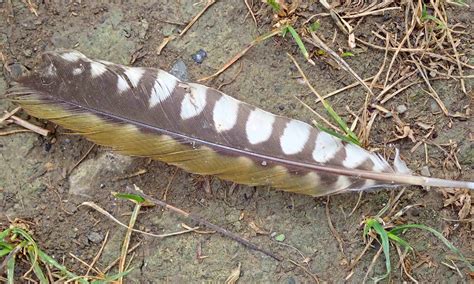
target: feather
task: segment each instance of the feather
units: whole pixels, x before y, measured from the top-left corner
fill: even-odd
[[[189,172],[204,175],[214,175],[226,180],[249,185],[268,185],[277,189],[316,196],[402,184],[430,186],[474,188],[474,182],[445,180],[412,175],[397,153],[393,167],[384,159],[355,145],[344,142],[303,122],[275,115],[233,98],[217,90],[198,84],[183,82],[164,71],[151,68],[129,67],[98,60],[93,60],[76,51],[60,51],[43,53],[39,67],[29,74],[19,79],[7,92],[7,96],[33,116],[52,121],[85,137],[98,144],[110,147],[114,150],[123,154],[152,158],[181,168]]]

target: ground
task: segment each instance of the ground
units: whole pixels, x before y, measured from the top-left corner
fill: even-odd
[[[41,248],[80,275],[88,268],[73,258],[72,254],[88,263],[95,257],[107,233],[108,240],[96,267],[102,270],[117,257],[126,230],[91,208],[78,205],[91,200],[127,224],[133,203],[113,198],[111,191],[123,191],[134,184],[150,195],[161,198],[165,192],[167,202],[240,235],[286,259],[280,262],[217,234],[189,233],[161,239],[133,233],[131,246],[139,243],[131,263],[132,271],[125,279],[135,283],[223,281],[241,263],[240,283],[257,282],[299,283],[316,281],[342,282],[351,272],[347,261],[353,261],[365,247],[361,224],[366,216],[375,216],[401,189],[387,189],[363,194],[360,201],[357,193],[315,198],[276,191],[268,188],[239,186],[232,190],[232,183],[210,178],[211,193],[206,192],[204,179],[155,161],[121,156],[97,145],[85,156],[93,143],[20,112],[20,116],[39,126],[57,130],[52,136],[43,137],[35,133],[22,133],[0,136],[0,226],[5,227],[15,218],[24,219]],[[256,37],[271,30],[271,10],[260,10],[258,30],[249,14],[244,1],[219,1],[210,7],[183,36],[173,40],[159,53],[159,47],[165,37],[177,34],[205,5],[198,1],[161,1],[153,3],[111,5],[69,4],[65,1],[45,1],[31,9],[30,1],[1,2],[0,39],[4,63],[15,71],[21,66],[33,67],[35,57],[43,51],[61,48],[76,48],[91,57],[128,65],[133,57],[133,66],[147,66],[170,70],[178,61],[186,66],[189,80],[194,81],[215,72]],[[216,87],[229,82],[221,90],[234,97],[272,112],[310,122],[317,118],[293,97],[297,96],[321,114],[324,110],[300,79],[296,69],[286,53],[295,56],[312,83],[322,95],[355,82],[349,74],[316,57],[314,66],[306,62],[291,37],[273,37],[257,45],[219,77],[205,84]],[[427,165],[433,176],[473,180],[472,118],[446,118],[432,98],[421,90],[427,86],[417,85],[384,105],[388,109],[407,108],[400,117],[414,127],[417,121],[432,124],[435,129],[430,141],[436,144],[457,143],[456,153],[461,170],[442,166],[447,154],[433,144],[426,144],[429,162],[425,161],[425,150],[422,146],[411,152],[416,143],[407,138],[393,142],[413,170],[419,174]],[[399,222],[423,224],[448,234],[448,239],[472,261],[471,223],[448,221],[458,219],[459,208],[453,205],[443,206],[446,198],[439,190],[407,187],[396,210],[408,205],[419,204],[408,211]],[[439,240],[426,232],[413,230],[403,236],[415,247],[416,255],[411,258],[413,278],[425,282],[469,282],[468,270],[462,262],[455,261],[461,274],[441,263],[453,264],[446,258],[453,255]],[[153,207],[143,209],[137,220],[136,228],[159,234],[183,230],[182,223],[194,226],[193,222],[170,212]],[[434,81],[433,86],[450,112],[465,113],[472,97],[473,79],[466,79],[467,96],[461,91],[459,80]],[[355,56],[345,58],[356,73],[365,78],[377,73],[384,58],[384,51],[358,47],[351,51]],[[354,118],[348,110],[356,111],[364,104],[365,92],[359,87],[343,92],[329,100],[338,113],[351,123]],[[396,132],[393,118],[378,118],[374,123],[368,144],[371,149],[385,149]],[[320,16],[321,33],[335,50],[348,50],[347,37],[340,32],[331,40],[337,28],[330,17]],[[368,40],[375,25],[404,18],[398,11],[388,11],[385,16],[366,17],[357,30],[358,36]],[[348,282],[361,282],[380,246],[374,244],[355,266]],[[451,21],[472,27],[472,8],[447,6]],[[407,279],[400,269],[396,252],[392,247],[392,273],[388,281],[399,282]],[[379,257],[369,277],[382,275],[385,271],[384,258]],[[345,256],[340,252],[339,244],[329,226],[326,206],[335,229],[341,237]],[[11,74],[2,73],[0,77],[0,95],[7,89]],[[208,56],[200,65],[191,57],[200,49],[206,50]],[[314,1],[304,1],[314,15],[325,10]],[[0,112],[16,107],[6,100],[0,100]],[[466,31],[468,46],[473,33],[471,28]],[[269,233],[259,235],[252,224]],[[9,124],[0,130],[18,129]],[[275,240],[280,233],[285,236],[284,240]],[[141,169],[145,173],[129,177]],[[472,54],[465,50],[464,55],[472,59]],[[198,259],[198,251],[207,258]]]

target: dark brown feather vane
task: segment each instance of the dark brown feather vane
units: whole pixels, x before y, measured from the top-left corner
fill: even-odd
[[[196,174],[211,175],[239,183],[251,185],[269,185],[278,189],[316,196],[402,184],[474,188],[474,182],[452,181],[412,175],[397,154],[393,168],[382,158],[357,146],[343,142],[300,121],[274,115],[226,95],[214,89],[197,84],[183,82],[159,69],[128,67],[99,60],[92,60],[77,51],[46,52],[38,69],[19,80],[7,93],[7,97],[19,104],[31,115],[52,121],[76,132],[101,145],[107,146],[123,154],[153,158],[179,167]]]

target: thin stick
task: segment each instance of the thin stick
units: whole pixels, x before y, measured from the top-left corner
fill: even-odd
[[[87,263],[75,255],[71,253],[69,253],[69,255],[87,267],[89,268],[87,269],[91,269],[94,270],[99,276],[101,273],[101,272],[92,267]]]
[[[352,88],[360,85],[360,82],[358,81],[355,82],[349,85],[332,92],[325,95],[323,98],[326,99],[342,92]],[[371,76],[371,77],[362,80],[365,81],[363,82],[368,81],[374,79],[375,76]],[[322,101],[318,98],[319,99],[316,99],[315,103],[318,103]]]
[[[124,224],[118,220],[112,215],[108,212],[100,207],[96,204],[92,202],[84,202],[79,206],[84,206],[82,205],[88,206],[96,210],[104,215],[119,225],[128,229],[128,226]],[[190,229],[171,233],[158,235],[156,234],[150,233],[136,229],[132,229],[132,231],[140,233],[146,235],[158,238],[162,238],[179,235],[197,230],[200,227],[196,227]]]
[[[0,136],[5,136],[13,134],[29,132],[33,132],[31,130],[27,129],[20,129],[18,130],[13,130],[4,132],[0,132]]]
[[[42,128],[26,121],[14,115],[11,115],[9,119],[6,120],[7,122],[10,121],[16,124],[32,131],[43,136],[48,136],[50,132],[49,130]]]
[[[267,39],[280,33],[281,33],[281,29],[276,29],[271,32],[265,35],[263,35],[254,40],[246,47],[241,51],[232,57],[223,67],[213,74],[209,76],[198,79],[197,82],[201,82],[206,81],[215,77],[219,75],[226,70],[233,64],[242,57],[254,46],[262,41],[266,40]]]
[[[104,240],[98,252],[94,258],[93,259],[87,271],[86,270],[86,277],[89,275],[90,271],[94,266],[96,262],[97,262],[101,255],[106,243],[108,239],[109,234],[109,230],[108,230],[105,235]],[[99,271],[99,272],[103,274],[103,273]]]
[[[290,259],[287,260],[296,266],[300,268],[307,274],[316,282],[314,283],[319,283],[319,280],[317,276],[309,271],[307,268],[296,262]]]
[[[330,201],[330,197],[328,195],[326,205],[326,213],[328,225],[331,232],[336,239],[338,243],[340,252],[341,252],[346,263],[350,263],[347,261],[347,257],[344,251],[343,245],[343,241],[339,234],[336,230],[332,223],[332,221],[330,216],[329,205]]]
[[[367,278],[369,274],[372,270],[376,262],[376,261],[379,257],[383,250],[383,247],[380,247],[380,248],[375,255],[372,260],[372,261],[369,266],[362,282],[362,283],[366,283]]]
[[[282,258],[268,251],[261,248],[247,240],[227,230],[207,221],[200,217],[190,213],[188,213],[165,202],[147,195],[140,191],[137,191],[139,195],[140,195],[148,201],[157,205],[163,207],[192,220],[200,224],[202,224],[215,231],[222,235],[234,240],[249,248],[253,250],[259,251],[263,253],[268,256],[269,256],[278,261],[282,261]]]
[[[193,25],[204,13],[207,9],[213,5],[217,0],[208,0],[208,1],[205,7],[195,16],[181,32],[178,37],[182,37]]]
[[[309,110],[320,119],[330,127],[337,132],[340,132],[340,129],[331,123],[325,118],[313,109],[308,105],[298,98],[299,97],[294,96],[295,99],[297,100],[305,107]],[[317,124],[316,122],[315,124]]]
[[[18,107],[13,110],[9,112],[6,112],[6,114],[0,118],[0,124],[2,123],[20,110],[21,110],[21,107]]]
[[[120,258],[118,257],[108,265],[104,270],[104,274],[106,274],[111,268],[115,266],[119,260]],[[140,242],[136,244],[131,248],[129,249],[127,253],[130,254],[132,252],[142,244]]]
[[[256,27],[258,26],[256,18],[253,12],[251,7],[248,2],[248,0],[244,0],[244,2],[252,17]]]
[[[135,206],[134,209],[130,218],[129,225],[128,227],[124,238],[120,256],[118,269],[118,273],[121,274],[124,272],[126,260],[126,256],[127,256],[132,232],[141,207],[141,203],[135,202]],[[123,275],[118,279],[118,283],[121,284],[123,283]]]
[[[75,163],[68,172],[68,174],[71,174],[74,169],[80,164],[83,162],[83,161],[90,153],[94,148],[96,145],[97,144],[93,144],[87,151],[80,159],[80,160]]]
[[[306,42],[307,42],[317,47],[319,47],[323,49],[328,53],[329,53],[334,60],[341,65],[341,67],[352,75],[369,93],[369,94],[373,95],[373,92],[354,70],[346,63],[344,59],[343,59],[336,53],[331,49],[313,32],[309,33],[311,34],[312,40],[308,38],[304,38]]]

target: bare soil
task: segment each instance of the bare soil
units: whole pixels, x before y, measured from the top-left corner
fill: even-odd
[[[363,194],[358,208],[351,214],[359,196],[355,193],[319,198],[284,193],[267,188],[240,186],[231,191],[231,183],[211,178],[211,194],[205,192],[205,179],[148,159],[122,157],[97,146],[73,169],[93,144],[58,127],[52,136],[46,138],[30,132],[0,137],[0,227],[6,227],[16,217],[30,222],[31,231],[41,248],[79,275],[88,269],[73,258],[71,253],[90,264],[108,231],[110,236],[97,266],[101,270],[119,255],[125,230],[92,209],[79,205],[85,201],[93,201],[127,224],[133,203],[115,199],[110,192],[120,191],[135,184],[148,194],[161,198],[167,189],[167,202],[236,233],[286,259],[279,262],[220,235],[191,233],[160,239],[134,233],[131,245],[139,243],[130,266],[135,268],[127,277],[128,282],[144,283],[224,281],[241,262],[240,283],[257,282],[302,283],[315,281],[310,272],[322,281],[343,282],[349,272],[347,261],[354,260],[365,247],[360,224],[368,216],[374,216],[400,189],[388,189]],[[0,1],[0,42],[7,65],[21,64],[28,69],[34,67],[34,58],[42,52],[59,48],[75,48],[91,57],[127,64],[135,57],[134,66],[153,66],[169,71],[178,58],[185,63],[191,82],[213,73],[260,34],[271,30],[271,11],[264,10],[267,14],[256,28],[243,1],[217,1],[182,38],[172,40],[159,56],[157,49],[165,37],[178,32],[188,21],[203,8],[199,1],[160,0],[155,2],[137,1],[132,4],[64,4],[69,1],[45,1],[37,6],[37,17],[27,6],[27,1],[12,1],[11,10],[7,3]],[[214,87],[233,81],[221,89],[229,95],[273,112],[310,122],[315,117],[292,96],[297,96],[320,113],[325,113],[300,79],[286,51],[295,56],[316,88],[322,95],[354,82],[349,73],[316,59],[316,67],[306,63],[294,42],[288,37],[273,37],[256,46],[221,76],[207,84]],[[455,119],[444,116],[432,98],[421,90],[427,86],[417,84],[385,105],[389,109],[404,105],[408,109],[400,117],[407,123],[428,122],[436,127],[430,141],[440,144],[455,141],[461,170],[442,166],[447,154],[436,146],[426,145],[430,161],[426,164],[424,146],[411,153],[414,142],[407,138],[394,142],[411,168],[418,173],[426,165],[434,176],[473,180],[472,119]],[[401,198],[398,210],[408,205],[419,204],[403,216],[403,222],[423,224],[449,234],[447,238],[469,258],[473,257],[471,223],[446,221],[458,219],[458,206],[443,207],[445,199],[441,191],[409,187]],[[422,282],[472,282],[463,263],[456,261],[462,275],[442,264],[451,253],[433,235],[420,231],[411,231],[404,235],[417,252],[410,256],[413,277]],[[183,230],[180,223],[195,224],[172,213],[156,208],[144,208],[137,221],[137,228],[159,234]],[[472,99],[473,79],[466,79],[470,98],[460,91],[459,81],[435,81],[434,87],[449,110],[463,112]],[[378,72],[384,57],[384,51],[358,47],[352,51],[355,56],[345,59],[363,79]],[[337,112],[350,122],[354,120],[345,106],[356,112],[363,104],[366,95],[362,88],[354,88],[329,99]],[[375,121],[370,138],[370,148],[384,149],[389,141],[394,138],[395,124],[391,118],[380,118]],[[386,16],[367,16],[357,28],[357,37],[369,39],[376,24],[402,24],[403,13],[389,10]],[[346,37],[339,32],[332,43],[333,34],[337,29],[330,17],[321,17],[321,33],[335,50],[348,50]],[[347,282],[361,282],[379,247],[374,244],[362,258]],[[450,20],[472,27],[473,8],[449,6]],[[389,282],[407,280],[400,269],[396,252],[392,247],[392,273]],[[325,208],[329,201],[330,218],[343,241],[344,257],[329,227]],[[386,271],[383,256],[378,259],[370,276],[380,276]],[[196,64],[190,56],[202,48],[209,54],[202,64]],[[0,72],[0,95],[7,88],[9,79]],[[48,123],[27,117],[23,112],[22,117],[37,125],[53,128]],[[318,3],[309,0],[312,14],[324,12]],[[15,107],[6,100],[0,100],[0,111],[11,110]],[[251,227],[252,223],[271,234],[259,234]],[[275,241],[275,234],[285,234],[284,242]],[[468,43],[472,43],[473,29],[467,29]],[[126,178],[144,168],[147,173]],[[197,258],[199,249],[206,258]],[[301,265],[304,269],[291,263],[290,259]],[[241,65],[243,70],[233,80]],[[0,130],[15,129],[11,125]]]

